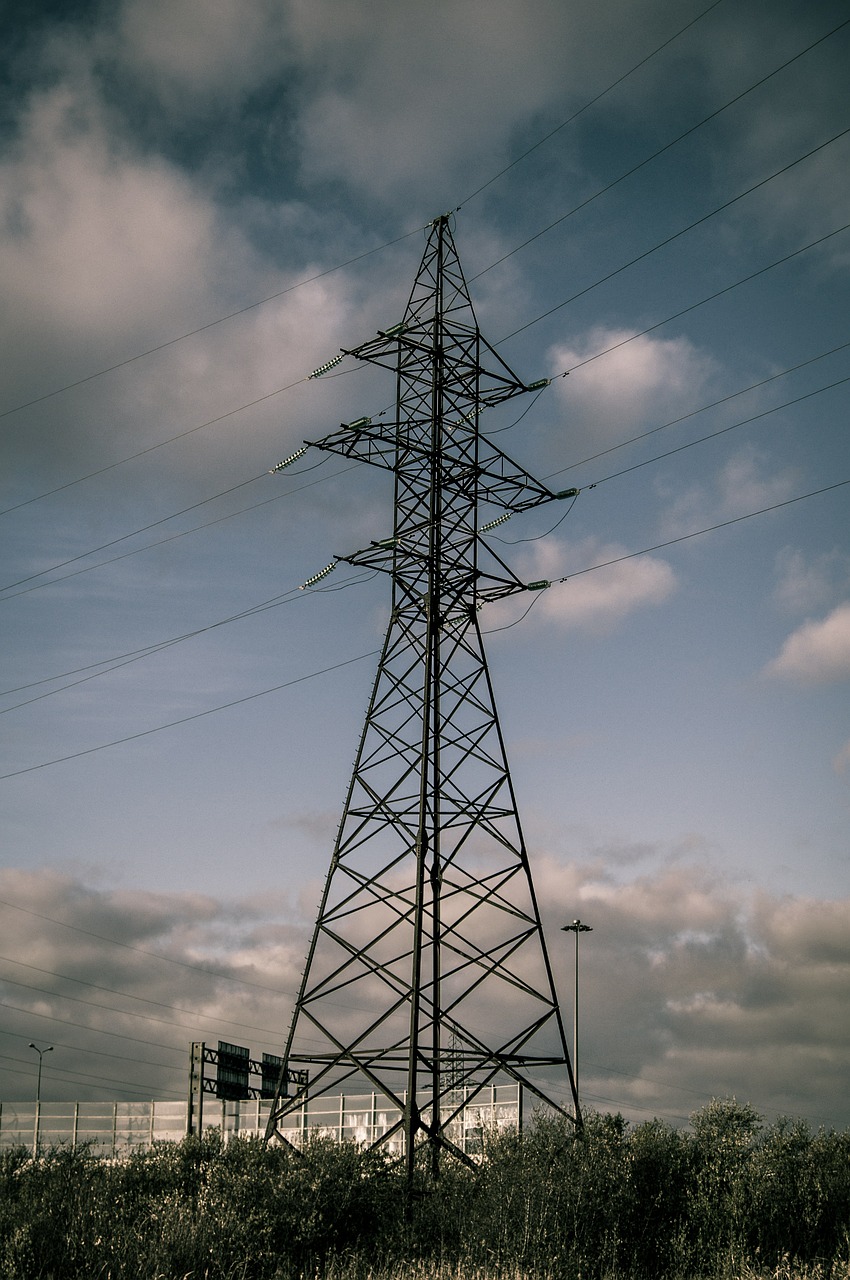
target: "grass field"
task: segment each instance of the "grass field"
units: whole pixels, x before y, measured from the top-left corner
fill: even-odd
[[[0,1277],[4,1280],[384,1280],[655,1280],[690,1277],[850,1280],[850,1133],[811,1130],[803,1123],[785,1120],[766,1127],[752,1109],[732,1101],[715,1101],[693,1116],[690,1130],[677,1131],[656,1120],[632,1127],[617,1116],[590,1116],[580,1139],[564,1121],[540,1117],[521,1134],[495,1136],[477,1173],[448,1162],[436,1185],[423,1176],[409,1196],[402,1170],[379,1155],[319,1140],[302,1156],[242,1139],[223,1145],[217,1135],[156,1147],[117,1163],[99,1160],[83,1149],[53,1148],[35,1161],[24,1147],[3,1152],[0,1161]]]

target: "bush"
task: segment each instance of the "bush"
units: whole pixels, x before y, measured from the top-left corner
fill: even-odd
[[[678,1131],[657,1120],[631,1127],[620,1116],[589,1115],[581,1135],[565,1119],[538,1116],[525,1132],[490,1136],[478,1171],[446,1159],[435,1182],[424,1154],[410,1195],[403,1167],[381,1154],[317,1139],[300,1156],[283,1146],[266,1149],[256,1140],[236,1139],[224,1144],[218,1134],[157,1145],[118,1163],[95,1158],[87,1149],[53,1148],[36,1161],[22,1148],[0,1152],[0,1276],[5,1280],[294,1280],[299,1276],[332,1280],[497,1280],[659,1280],[664,1277],[834,1278],[841,1264],[848,1279],[848,1226],[850,1222],[850,1133],[812,1132],[802,1123],[784,1120],[766,1128],[752,1108],[728,1100],[713,1102],[692,1117],[692,1131]]]

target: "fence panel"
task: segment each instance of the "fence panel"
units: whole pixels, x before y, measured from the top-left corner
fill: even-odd
[[[114,1158],[148,1147],[155,1141],[179,1141],[187,1134],[187,1102],[154,1100],[141,1102],[82,1102],[40,1103],[3,1103],[0,1107],[0,1148],[22,1145],[30,1148],[88,1144],[96,1154]],[[280,1125],[283,1136],[296,1147],[319,1135],[370,1146],[395,1128],[385,1145],[389,1153],[402,1154],[401,1111],[376,1094],[323,1096],[315,1101],[307,1100]],[[447,1132],[452,1141],[470,1156],[481,1153],[485,1133],[491,1130],[521,1125],[521,1089],[514,1084],[489,1087],[470,1102],[459,1093],[442,1112],[443,1123],[457,1110]],[[267,1100],[223,1101],[207,1097],[203,1110],[203,1132],[219,1129],[227,1142],[233,1135],[262,1137],[272,1103]],[[427,1099],[422,1096],[422,1111],[427,1114]]]

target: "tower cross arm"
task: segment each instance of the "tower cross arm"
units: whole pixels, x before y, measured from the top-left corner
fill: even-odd
[[[512,512],[527,510],[547,502],[577,497],[579,491],[576,487],[555,492],[533,477],[520,465],[503,452],[491,445],[487,452],[492,456],[479,461],[479,499],[499,504]]]
[[[372,542],[368,547],[349,554],[335,557],[337,562],[346,563],[356,567],[365,567],[375,570],[388,572],[392,571],[395,558],[394,552],[399,540],[393,537],[384,540]]]
[[[309,442],[312,447],[378,466],[386,470],[394,470],[396,448],[392,424],[375,423],[367,416],[348,424],[342,423],[338,429],[320,440]]]

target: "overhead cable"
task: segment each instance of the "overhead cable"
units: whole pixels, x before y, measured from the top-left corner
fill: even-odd
[[[24,402],[0,411],[0,420],[78,387],[168,348],[246,313],[395,245],[419,233],[430,224],[426,223],[384,243],[293,284],[281,290],[214,319],[196,328],[166,340],[113,364]],[[535,144],[462,202],[467,203],[504,173],[559,131],[644,64],[722,1],[717,1],[614,82],[577,112]],[[848,19],[835,27],[732,100],[690,129],[688,133],[699,127],[847,25]],[[684,134],[661,149],[666,150],[688,134]],[[640,163],[639,168],[662,152],[657,152]],[[557,221],[562,221],[577,210],[571,210]],[[552,227],[547,227],[536,235],[541,236]],[[621,181],[635,169],[616,180]],[[484,270],[490,269],[498,263],[494,263]],[[512,253],[525,246],[518,246]]]
[[[724,0],[714,0],[711,4],[653,50],[584,104],[565,120],[560,123],[475,190],[458,205],[458,210],[463,207],[574,121],[639,70],[720,4]]]
[[[46,915],[15,903],[0,899],[0,905],[23,913],[43,921],[111,945],[212,977],[265,991],[277,995],[281,994],[281,989],[221,971],[184,961],[103,935]]]
[[[175,727],[257,699],[343,668],[377,655],[381,651],[373,650],[355,657],[343,660],[325,668],[293,679],[267,689],[255,692],[216,707],[206,709],[166,724],[157,726],[128,735],[120,739],[115,740],[21,769],[16,770],[0,775],[0,780],[18,776],[95,753]]]
[[[7,417],[78,387],[161,351],[275,300],[399,243],[424,230],[423,226],[418,226],[412,230],[384,243],[293,284],[286,288],[219,317],[203,325],[160,343],[148,349],[25,402],[0,412],[0,419]],[[299,381],[307,381],[307,376]]]
[[[803,162],[850,133],[850,125],[773,172],[713,209],[606,274],[572,295],[555,309],[560,309],[586,295],[594,290],[711,219]]]
[[[535,234],[476,274],[470,277],[470,283],[494,268],[554,228],[666,152],[728,109],[842,29],[850,24],[850,19],[846,19],[828,32],[709,114],[599,190],[572,208]]]
[[[825,243],[833,237],[842,233],[850,227],[850,223],[846,223],[837,228],[796,249],[719,290],[656,322],[633,334],[610,345],[572,365],[557,376],[564,377],[611,352],[625,346],[634,341],[697,309],[702,306],[721,297],[739,287],[754,280],[779,266],[783,265],[813,248]],[[505,336],[501,341],[507,341],[522,332],[561,309],[580,295],[577,294],[563,301]],[[27,586],[24,591],[13,591],[14,587],[29,582],[31,578],[21,579],[19,583],[11,583],[0,589],[7,593],[0,598],[0,602],[5,599],[11,599],[35,588]],[[156,546],[208,526],[204,524],[192,530],[184,531],[150,545]],[[278,500],[281,495],[277,495],[275,498],[267,499],[242,510],[253,510],[269,502]],[[214,524],[231,518],[243,512],[238,511],[219,518],[207,523]],[[40,585],[51,585],[52,582],[63,581],[75,574],[69,574]],[[133,535],[127,534],[104,546],[109,546],[121,541]],[[151,528],[173,517],[165,517],[147,527]],[[94,552],[86,552],[72,559],[78,560]],[[85,572],[92,568],[102,567],[98,564],[76,572]],[[145,547],[125,554],[135,554],[139,551],[149,549]],[[39,574],[31,575],[32,579],[50,571],[44,570]],[[103,563],[111,563],[123,557],[116,557]],[[213,499],[207,499],[194,506],[200,506]],[[254,481],[241,482],[245,485]],[[306,488],[311,486],[306,485],[299,488]],[[242,487],[238,485],[233,488]],[[53,568],[62,567],[58,565]],[[62,562],[69,563],[74,561]]]
[[[717,407],[751,391],[761,388],[776,380],[847,348],[850,344],[849,340],[827,350],[722,397],[676,418],[612,445],[594,454],[567,465],[542,478],[547,480],[584,465],[683,422],[708,410]]]
[[[527,584],[527,589],[534,589],[567,583],[572,579],[686,541],[720,529],[732,526],[760,515],[775,511],[813,497],[822,495],[850,484],[850,478],[824,487],[721,522],[714,525],[679,536],[637,551],[626,553],[622,555],[544,582]]]
[[[36,973],[87,987],[100,992],[117,995],[123,999],[134,1000],[159,1008],[196,1017],[196,1011],[175,1006],[171,1004],[117,989],[30,964],[20,960],[5,956],[0,956],[0,961],[29,969]],[[26,983],[20,983],[14,979],[6,978],[2,981],[40,991],[45,989],[32,987]],[[277,989],[266,988],[274,995],[291,998],[292,993]],[[136,1016],[135,1011],[112,1009],[116,1013]],[[66,993],[57,991],[47,992],[61,999],[66,998]],[[247,1025],[233,1021],[234,1027]]]
[[[572,365],[557,376],[566,376],[587,364],[643,336],[753,280],[797,257],[807,251],[824,243],[850,227],[848,222],[823,235],[759,269],[642,330]],[[548,317],[573,301],[571,297],[544,312],[505,336],[501,341],[507,341]]]
[[[0,605],[6,601],[65,581],[69,579],[166,544],[255,510],[323,482],[328,479],[333,479],[363,464],[358,462],[349,467],[343,468],[326,477],[311,481],[235,511],[174,534],[92,565],[86,566],[42,583],[35,583],[24,587],[18,591],[10,591],[0,597]]]
[[[379,654],[380,650],[374,650],[350,659],[343,660],[319,671],[302,676],[265,690],[258,691],[227,703],[201,711],[168,723],[137,732],[115,740],[0,775],[0,780],[8,779],[80,758],[209,716],[356,663]],[[572,578],[679,543],[831,491],[850,484],[848,479],[769,506],[669,540],[571,573],[561,578],[526,585],[526,589],[539,589],[566,582]]]

